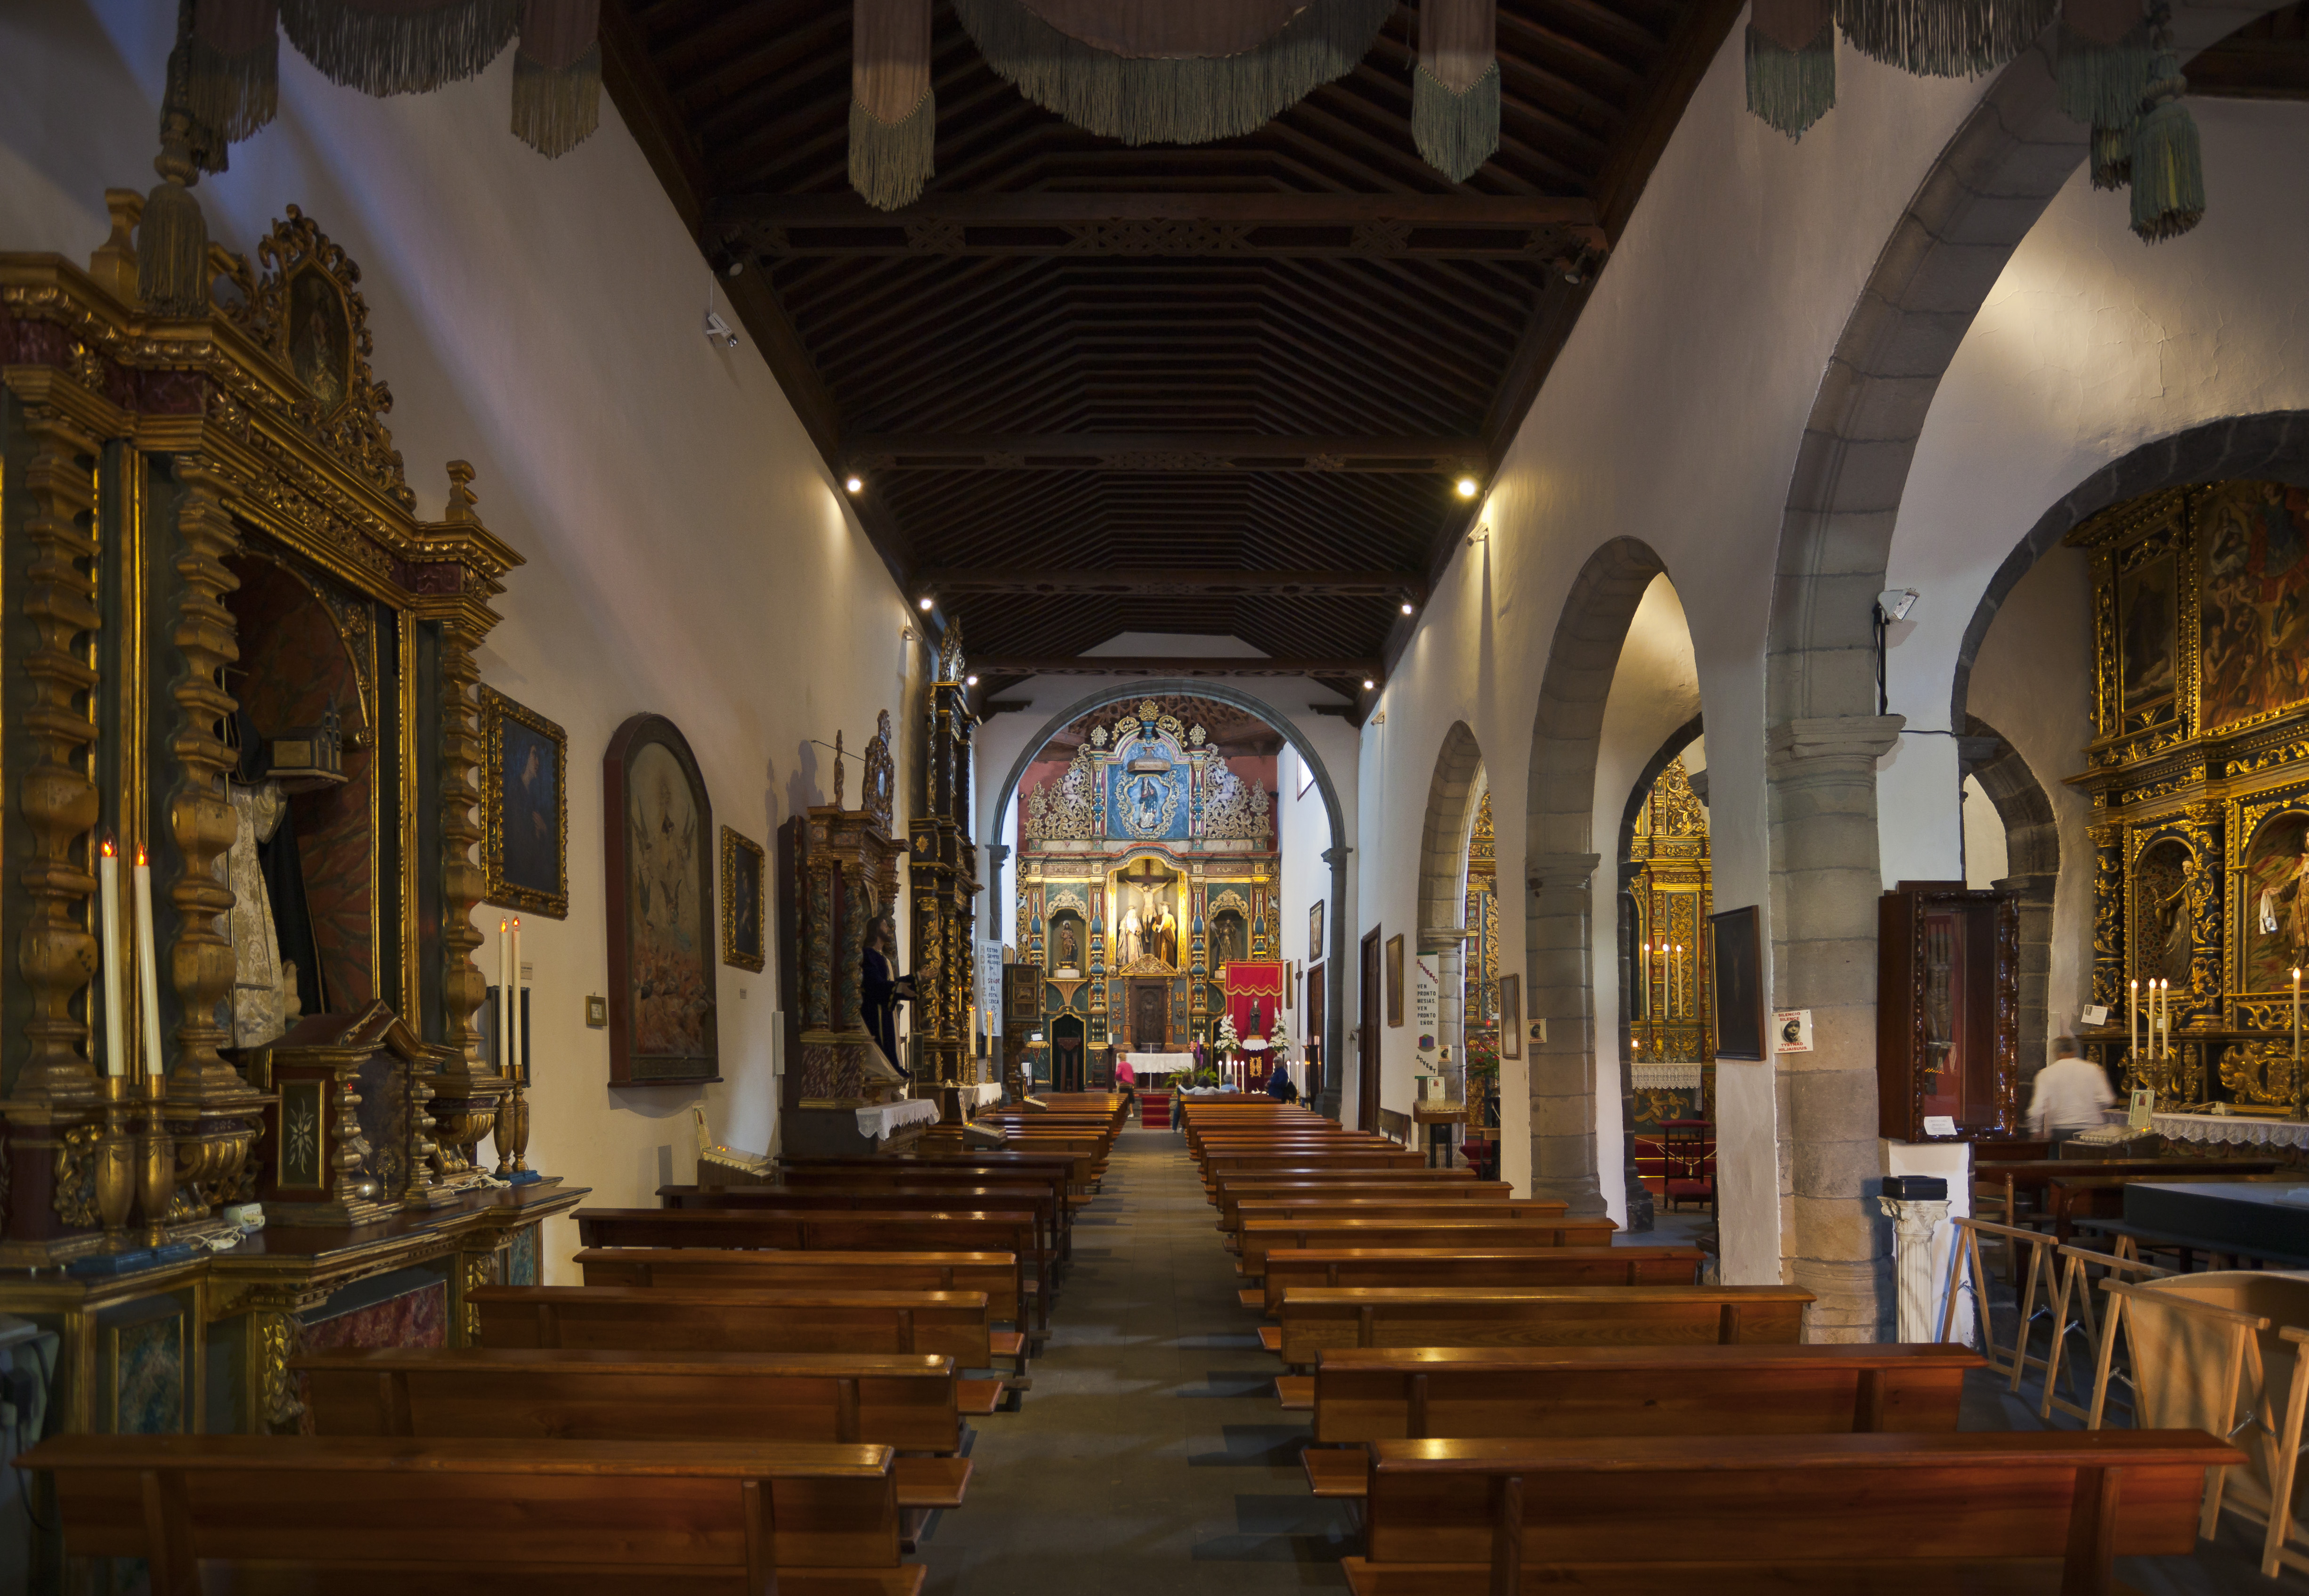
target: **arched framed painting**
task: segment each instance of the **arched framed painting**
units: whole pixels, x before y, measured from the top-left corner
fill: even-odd
[[[693,753],[679,730],[664,716],[644,713],[627,719],[611,738],[603,763],[605,880],[608,895],[610,1079],[612,1085],[719,1080],[714,906],[715,836],[708,795]]]

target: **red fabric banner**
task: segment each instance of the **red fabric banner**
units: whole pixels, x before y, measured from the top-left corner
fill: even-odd
[[[1231,962],[1224,970],[1225,1011],[1233,1019],[1238,1035],[1247,1039],[1252,1034],[1268,1037],[1276,1030],[1284,996],[1284,965],[1279,961],[1236,961]],[[1254,1005],[1258,1012],[1255,1025],[1251,1018]]]

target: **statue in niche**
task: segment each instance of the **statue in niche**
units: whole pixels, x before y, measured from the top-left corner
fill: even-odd
[[[2188,899],[2200,868],[2193,857],[2184,857],[2177,885],[2157,898],[2154,910],[2158,932],[2157,953],[2159,973],[2164,977],[2185,987],[2191,979],[2192,930],[2188,910]]]
[[[229,739],[238,747],[241,764],[229,774],[228,796],[235,816],[234,841],[212,866],[217,880],[233,892],[235,901],[221,924],[233,950],[234,982],[229,999],[231,1046],[259,1047],[276,1040],[302,1015],[324,1011],[320,961],[307,907],[303,872],[288,795],[279,781],[266,775],[262,739],[246,706],[227,724]]]
[[[875,919],[869,926],[862,957],[861,1015],[867,1028],[892,1069],[904,1080],[909,1073],[899,1063],[895,1023],[897,1006],[917,995],[911,978],[895,975],[894,962],[896,936],[894,918],[886,915]]]
[[[1059,968],[1067,969],[1077,968],[1077,941],[1073,922],[1069,920],[1060,923],[1058,940],[1058,958]]]
[[[1166,902],[1162,909],[1159,928],[1162,958],[1164,963],[1175,968],[1179,962],[1179,931],[1178,923],[1170,906]]]
[[[1119,940],[1125,963],[1143,953],[1143,943],[1141,918],[1137,907],[1131,907],[1124,912],[1119,929]]]

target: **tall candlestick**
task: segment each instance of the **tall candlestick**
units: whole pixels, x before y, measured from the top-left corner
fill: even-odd
[[[104,1002],[106,1074],[118,1077],[125,1074],[126,1049],[121,963],[122,949],[119,923],[120,904],[117,850],[114,841],[108,836],[101,846],[99,860],[99,906]]]
[[[512,957],[511,922],[509,917],[501,917],[499,929],[500,972],[499,993],[494,1040],[497,1045],[500,1071],[510,1071],[511,1026]]]
[[[2140,1054],[2140,983],[2136,977],[2130,984],[2128,1009],[2129,1040],[2128,1056],[2137,1059]]]
[[[521,1002],[522,985],[521,947],[521,922],[516,915],[512,921],[511,934],[512,963],[512,995],[510,1019],[512,1042],[507,1071],[515,1079],[521,1079],[520,1066],[523,1045]]]
[[[2292,1007],[2293,1057],[2297,1071],[2301,1057],[2302,1000],[2302,969],[2296,966],[2292,972]]]
[[[2163,978],[2159,983],[2158,1019],[2161,1034],[2160,1057],[2168,1060],[2172,1057],[2170,1040],[2172,1011],[2171,1006],[2170,978]]]
[[[161,1045],[151,870],[146,851],[140,844],[132,876],[134,912],[136,915],[137,961],[144,1049],[143,1068],[158,1095],[160,1080],[166,1072]]]

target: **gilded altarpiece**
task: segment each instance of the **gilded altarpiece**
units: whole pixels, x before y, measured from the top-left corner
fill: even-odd
[[[1680,757],[1661,771],[1637,812],[1625,878],[1632,903],[1633,964],[1628,1029],[1637,1133],[1653,1136],[1660,1120],[1714,1118],[1715,1071],[1708,974],[1705,956],[1712,903],[1708,815]]]
[[[2309,490],[2275,482],[2230,481],[2163,491],[2094,516],[2068,538],[2092,559],[2095,674],[2091,688],[2094,733],[2083,772],[2068,779],[2091,794],[2094,880],[2092,1002],[2108,1007],[2109,1023],[2086,1036],[2087,1049],[2129,1085],[2148,1084],[2172,1105],[2222,1103],[2235,1110],[2297,1115],[2304,1087],[2295,1065],[2293,972],[2309,964]],[[2170,982],[2171,1048],[2132,1044],[2133,992]]]
[[[17,974],[0,995],[0,1308],[59,1338],[49,1429],[266,1430],[298,1422],[286,1361],[307,1340],[346,1334],[345,1315],[413,1293],[441,1305],[442,1335],[463,1340],[463,1293],[534,1253],[537,1222],[584,1195],[549,1180],[497,1185],[473,1161],[519,1089],[480,1061],[473,1017],[484,993],[470,911],[480,897],[475,657],[515,556],[480,521],[470,466],[450,463],[441,516],[422,519],[387,430],[358,265],[294,206],[246,258],[212,247],[212,303],[196,317],[151,316],[136,297],[137,194],[108,192],[112,231],[84,268],[54,255],[0,254],[0,750],[9,822],[0,828],[0,931]],[[132,861],[150,858],[158,1013],[147,1016],[132,972],[117,1034],[108,1034],[99,956],[99,850],[117,838],[125,901]],[[294,837],[268,864],[300,878],[293,926],[256,883],[259,838]],[[261,1197],[272,1222],[245,1240],[221,1210]],[[60,1566],[43,1540],[35,1583]]]
[[[1025,933],[1024,958],[1043,972],[1042,1032],[1046,1048],[1079,1030],[1086,1048],[1178,1053],[1209,1040],[1224,1006],[1224,970],[1232,960],[1271,959],[1278,944],[1278,878],[1271,796],[1258,775],[1247,776],[1215,747],[1205,727],[1176,712],[1194,706],[1148,699],[1096,714],[1062,774],[1022,793],[1017,920]]]

